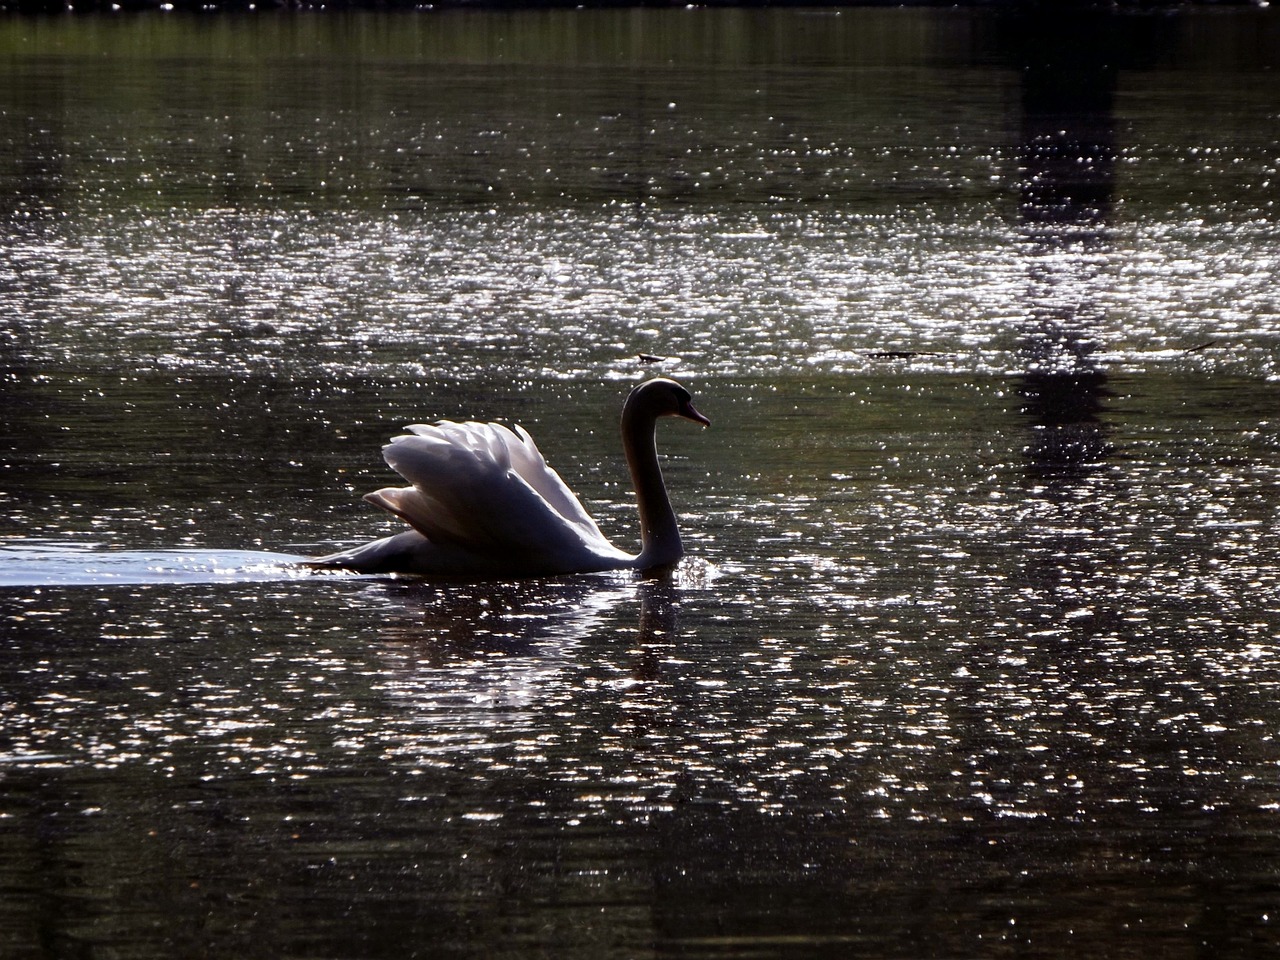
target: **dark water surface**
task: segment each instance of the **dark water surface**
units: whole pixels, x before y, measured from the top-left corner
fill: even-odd
[[[1043,23],[958,11],[670,11],[0,20],[0,953],[5,957],[1260,957],[1280,949],[1280,189],[1280,28],[1272,11],[1235,9]],[[622,574],[482,585],[304,574],[288,562],[398,529],[358,497],[391,481],[377,448],[404,423],[459,416],[521,421],[617,543],[636,535],[615,421],[630,384],[656,371],[686,379],[713,428],[664,423],[659,441],[690,555],[672,576],[649,581]]]

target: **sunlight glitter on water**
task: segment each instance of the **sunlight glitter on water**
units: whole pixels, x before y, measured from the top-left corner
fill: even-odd
[[[927,372],[1003,374],[1025,370],[1027,343],[1071,315],[1089,331],[1063,327],[1064,351],[1083,349],[1118,373],[1167,368],[1276,375],[1272,266],[1280,254],[1273,237],[1240,224],[1118,225],[1089,249],[1029,247],[998,218],[960,228],[926,210],[893,219],[840,216],[747,220],[735,228],[699,215],[641,214],[645,242],[635,243],[636,215],[624,213],[602,224],[596,215],[459,213],[423,224],[404,213],[377,226],[337,216],[302,224],[257,253],[252,239],[272,226],[215,211],[194,222],[173,221],[137,245],[87,239],[63,247],[64,268],[83,273],[84,285],[121,292],[43,320],[49,335],[71,322],[123,363],[223,371],[230,359],[249,372],[289,369],[301,356],[339,376],[467,377],[459,351],[526,376],[614,377],[637,351],[671,355],[702,375],[739,376],[767,367],[856,374],[892,363]],[[200,254],[208,233],[246,238],[218,258]],[[508,356],[504,345],[515,334],[525,347],[519,358]],[[288,279],[271,266],[282,256],[291,259]],[[227,337],[240,341],[230,358]],[[187,304],[175,313],[175,295]]]
[[[269,20],[23,20],[3,25],[0,139],[15,146],[0,175],[17,199],[0,260],[3,557],[25,577],[0,589],[0,729],[2,934],[39,951],[228,956],[454,952],[461,956],[810,955],[835,942],[883,956],[1034,954],[1253,956],[1275,942],[1261,916],[1274,912],[1279,594],[1276,268],[1273,34],[1237,10],[1115,16],[1110,28],[1155,33],[1149,60],[1062,77],[1082,112],[1064,119],[1016,42],[963,11],[641,11]],[[615,431],[619,404],[631,382],[656,372],[686,378],[714,427],[658,436],[689,559],[671,581],[610,578],[482,585],[283,575],[242,562],[181,560],[257,550],[313,555],[400,529],[358,498],[394,480],[378,448],[405,423],[455,416],[521,421],[613,539],[631,544],[636,520]],[[37,580],[43,563],[91,581]],[[118,36],[121,56],[77,55]]]

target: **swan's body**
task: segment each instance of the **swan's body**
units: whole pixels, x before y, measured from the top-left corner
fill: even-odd
[[[546,463],[531,437],[518,425],[514,431],[497,424],[442,422],[413,425],[383,448],[384,460],[413,486],[380,489],[363,498],[404,519],[414,529],[312,561],[313,566],[345,568],[367,573],[407,573],[431,576],[471,577],[552,575],[618,569],[648,569],[672,565],[683,556],[683,548],[658,461],[655,443],[656,420],[665,416],[678,416],[706,425],[710,422],[693,408],[689,392],[672,380],[654,379],[634,388],[624,405],[621,424],[624,450],[635,488],[640,515],[642,549],[634,556],[611,545],[564,481]]]

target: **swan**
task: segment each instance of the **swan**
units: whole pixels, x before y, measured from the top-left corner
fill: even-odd
[[[409,426],[382,449],[385,461],[413,486],[383,488],[363,498],[405,520],[414,529],[309,561],[311,567],[348,569],[363,573],[398,573],[454,577],[542,576],[621,569],[646,570],[674,565],[683,555],[683,547],[660,468],[655,441],[657,419],[674,415],[709,427],[710,421],[694,408],[689,390],[673,380],[657,377],[634,387],[624,403],[621,418],[622,444],[637,498],[642,546],[635,556],[612,545],[558,474],[548,466],[530,435],[518,424],[514,431],[496,423],[442,421]]]

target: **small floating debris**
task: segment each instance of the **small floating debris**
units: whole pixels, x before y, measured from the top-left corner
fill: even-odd
[[[934,352],[912,351],[877,351],[867,353],[866,356],[870,359],[886,360],[909,359],[920,357],[929,357],[940,355]]]
[[[1182,351],[1187,354],[1197,353],[1219,344],[1219,340],[1210,340]]]

